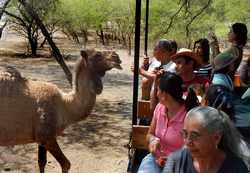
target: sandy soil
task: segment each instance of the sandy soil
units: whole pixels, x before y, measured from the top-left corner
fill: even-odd
[[[70,126],[64,131],[64,137],[58,137],[58,141],[61,148],[71,163],[70,173],[114,173],[112,172],[121,173],[126,172],[127,164],[127,148],[124,147],[128,142],[131,125],[132,91],[132,75],[129,69],[132,62],[132,58],[128,56],[126,51],[122,50],[117,50],[123,62],[122,65],[124,69],[121,71],[113,70],[106,74],[104,81],[104,90],[102,94],[97,97],[97,102],[92,114],[85,120]],[[6,40],[0,40],[0,65],[5,64],[13,65],[21,71],[23,76],[35,80],[45,80],[59,85],[63,90],[68,91],[69,86],[61,69],[54,59],[42,58],[35,58],[37,59],[8,56],[17,53],[24,53],[26,49],[24,41],[15,35],[9,34]],[[24,145],[4,147],[0,147],[0,173],[34,173],[38,172],[37,157],[37,144]],[[63,54],[69,54],[72,58],[66,62],[70,68],[72,68],[80,48],[58,34],[56,40]],[[56,160],[48,153],[48,162],[45,173],[60,173],[61,169]]]

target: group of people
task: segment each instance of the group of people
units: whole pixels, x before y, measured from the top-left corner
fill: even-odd
[[[231,42],[231,47],[220,53],[217,39],[213,38],[212,42],[205,38],[197,40],[194,44],[193,50],[182,48],[177,51],[177,45],[175,41],[162,39],[158,41],[153,51],[154,58],[150,64],[148,58],[145,58],[143,64],[140,68],[139,74],[143,75],[142,86],[143,90],[142,95],[142,99],[150,99],[153,116],[147,136],[148,146],[150,152],[142,161],[137,173],[225,173],[247,173],[248,169],[246,163],[250,157],[248,146],[234,124],[234,109],[233,105],[230,101],[231,97],[230,93],[234,90],[234,76],[243,58],[243,48],[247,41],[247,28],[245,24],[241,23],[234,23],[230,28],[227,41]],[[219,53],[214,57],[210,57],[210,51],[211,47]],[[250,79],[244,81],[244,85],[250,85],[246,82]]]

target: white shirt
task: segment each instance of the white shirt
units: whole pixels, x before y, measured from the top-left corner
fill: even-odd
[[[176,73],[176,64],[172,61],[170,61],[170,62],[162,66],[164,70],[164,71],[173,72],[171,73]]]
[[[176,71],[176,64],[172,61],[170,61],[170,62],[164,65],[162,65],[162,66],[165,72],[166,71],[175,73]],[[148,71],[151,72],[155,70],[155,68],[156,68],[161,66],[161,62],[159,61],[155,58],[153,58],[149,66]]]
[[[149,66],[148,71],[148,72],[152,72],[156,69],[154,68],[160,67],[161,63],[160,61],[159,61],[155,58],[153,58]]]
[[[176,64],[172,61],[170,61],[170,62],[162,66],[164,70],[164,71],[173,72],[171,73],[176,73]],[[154,87],[155,83],[154,81],[151,89],[151,93],[152,92],[154,91]]]

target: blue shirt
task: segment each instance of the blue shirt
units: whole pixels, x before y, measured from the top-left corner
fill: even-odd
[[[231,91],[233,91],[234,88],[233,83],[230,77],[226,74],[221,73],[217,73],[215,74],[214,75],[212,80],[212,84],[222,85],[226,87]]]
[[[196,169],[194,168],[191,154],[187,148],[185,148],[181,150],[172,154],[168,157],[167,162],[164,168],[162,173],[197,173]],[[223,162],[217,173],[248,173],[248,171],[247,167],[244,162],[240,159],[236,157],[231,156],[227,156]]]

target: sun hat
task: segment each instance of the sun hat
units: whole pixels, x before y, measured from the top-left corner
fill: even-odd
[[[214,71],[218,71],[228,66],[234,62],[237,58],[238,57],[236,57],[232,54],[229,52],[225,52],[218,54],[214,59]]]
[[[172,56],[171,57],[171,58],[174,62],[176,59],[180,57],[185,57],[183,58],[188,57],[190,58],[196,62],[196,67],[198,67],[202,64],[201,59],[196,53],[189,49],[185,48],[181,48],[177,53]]]

